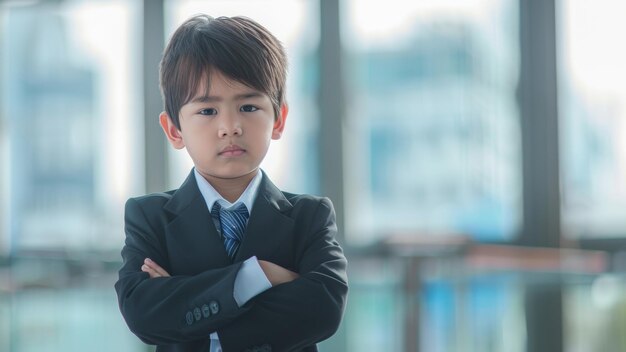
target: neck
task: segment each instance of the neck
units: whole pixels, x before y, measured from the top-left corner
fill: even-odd
[[[204,174],[199,169],[198,171],[222,197],[231,203],[234,203],[243,193],[251,181],[257,174],[260,170],[256,169],[248,174],[234,178],[221,178],[216,176]]]

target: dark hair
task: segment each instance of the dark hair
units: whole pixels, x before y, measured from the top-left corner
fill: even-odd
[[[244,17],[221,17],[215,18],[205,15],[196,15],[183,23],[172,36],[166,48],[160,64],[160,85],[166,111],[175,125],[180,131],[179,113],[182,106],[192,99],[202,79],[210,80],[210,71],[215,68],[227,77],[264,93],[270,97],[276,118],[280,112],[280,108],[285,100],[285,93],[287,62],[285,51],[280,41],[265,28],[251,19]]]

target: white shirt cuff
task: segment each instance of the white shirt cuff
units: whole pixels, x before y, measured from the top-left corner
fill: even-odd
[[[210,344],[210,352],[222,352],[221,344],[218,337],[217,332],[214,332],[210,334],[211,343]]]
[[[243,306],[247,301],[264,291],[272,287],[270,282],[261,268],[255,255],[243,262],[243,263],[235,279],[234,286],[233,296],[239,307]]]

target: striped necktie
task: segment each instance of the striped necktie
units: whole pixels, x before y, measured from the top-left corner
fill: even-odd
[[[227,252],[231,259],[234,259],[240,244],[243,238],[244,233],[249,215],[248,211],[245,205],[242,203],[233,210],[227,210],[221,207],[218,202],[215,202],[211,212],[212,216],[219,219],[224,245]]]

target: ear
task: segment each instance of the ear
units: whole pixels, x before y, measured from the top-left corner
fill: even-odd
[[[288,110],[288,105],[285,103],[281,105],[279,116],[275,120],[272,132],[272,139],[277,140],[281,138],[285,125],[289,109]]]
[[[159,116],[159,121],[162,128],[167,138],[172,146],[177,149],[181,149],[185,147],[185,145],[180,131],[174,124],[169,116],[166,112],[162,112]]]

